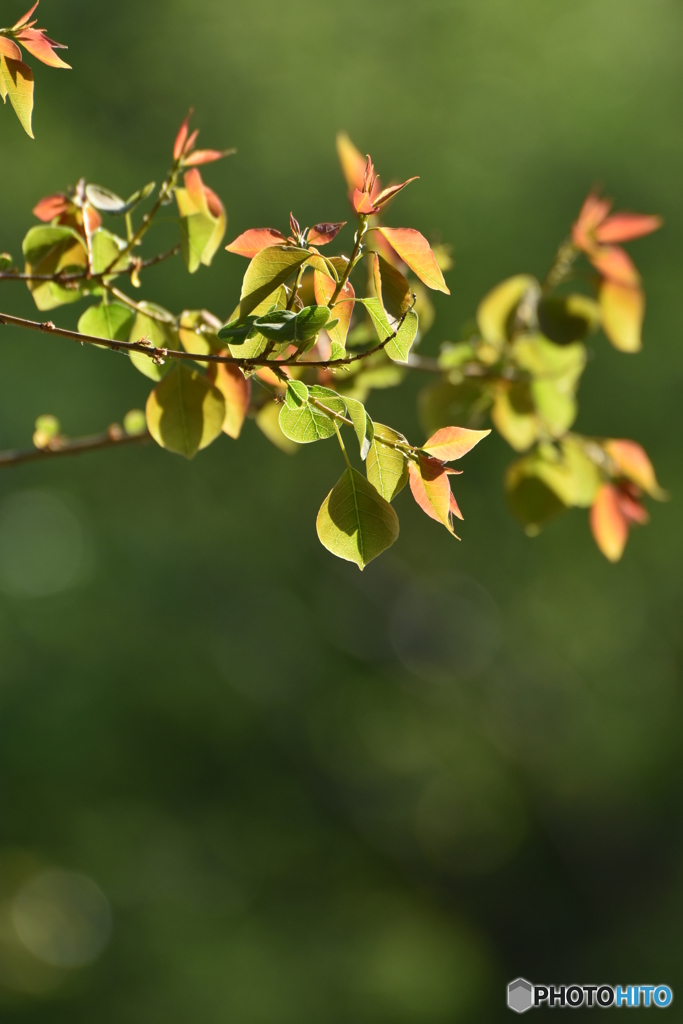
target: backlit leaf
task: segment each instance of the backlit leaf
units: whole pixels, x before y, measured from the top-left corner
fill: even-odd
[[[281,245],[286,243],[287,239],[281,232],[271,228],[255,228],[247,231],[238,236],[234,241],[225,247],[227,251],[247,257],[252,258],[263,249],[275,245]]]
[[[293,247],[276,245],[263,249],[252,259],[244,277],[240,299],[240,317],[244,318],[254,311],[258,305],[266,299],[296,271],[310,256],[308,250]]]
[[[22,59],[22,52],[15,42],[11,39],[5,36],[0,36],[0,55],[19,61]]]
[[[509,339],[512,323],[520,303],[527,294],[534,295],[540,291],[537,280],[530,275],[520,274],[505,280],[489,292],[479,304],[476,316],[479,329],[483,338],[494,345],[501,346]]]
[[[23,128],[30,137],[34,138],[32,127],[32,121],[34,82],[33,73],[30,67],[23,62],[0,54],[0,75],[3,87],[3,98],[8,94],[11,103]]]
[[[180,347],[178,333],[171,315],[167,310],[153,303],[143,301],[138,304],[142,309],[136,315],[129,341],[149,341],[154,348],[164,348],[176,350]],[[162,365],[155,364],[152,359],[142,353],[132,352],[129,354],[132,364],[143,374],[153,380],[160,381],[169,371],[172,367],[173,363],[167,359]],[[146,314],[153,313],[155,317]]]
[[[207,310],[186,310],[181,313],[178,324],[178,334],[183,347],[188,352],[203,355],[219,350],[221,345],[217,335],[222,325],[220,320]]]
[[[135,312],[128,307],[118,302],[111,302],[89,307],[82,315],[78,322],[78,329],[80,333],[112,340],[127,340],[135,317]]]
[[[308,233],[308,243],[317,246],[325,245],[332,241],[341,229],[345,226],[346,222],[323,222],[313,226]]]
[[[377,295],[387,313],[395,320],[399,320],[411,305],[411,293],[409,284],[404,275],[394,267],[380,253],[375,253],[373,260],[373,273]]]
[[[647,492],[650,496],[658,500],[666,500],[668,495],[658,484],[653,466],[643,447],[635,442],[624,439],[614,439],[604,442],[602,446],[613,462],[616,470],[616,475],[625,477]]]
[[[194,273],[201,264],[209,266],[223,239],[227,224],[227,217],[224,206],[218,196],[203,183],[199,170],[195,167],[184,175],[185,188],[176,188],[175,194],[180,216],[181,240],[181,253],[190,273]]]
[[[286,454],[294,454],[299,451],[299,444],[288,438],[282,431],[279,424],[279,416],[281,407],[273,401],[269,401],[255,414],[255,422],[267,439]]]
[[[146,416],[149,431],[160,446],[189,458],[193,457],[197,451],[209,445],[221,432],[225,417],[225,401],[222,394],[205,376],[177,362],[170,371],[151,393],[146,404]]]
[[[235,439],[239,437],[250,402],[251,390],[251,382],[245,378],[240,368],[234,364],[220,363],[212,363],[207,376],[223,396],[225,401],[225,414],[222,427],[223,432]],[[230,353],[223,351],[226,355]]]
[[[348,468],[326,498],[318,514],[316,524],[318,536],[323,546],[336,556],[355,563],[361,570],[371,561],[394,543],[399,533],[398,519],[392,507],[363,476],[354,469]]]
[[[64,61],[54,52],[55,48],[67,48],[61,44],[56,43],[45,35],[45,31],[27,27],[18,33],[16,37],[28,52],[46,65],[57,68],[71,69],[70,65]]]
[[[332,343],[336,343],[344,349],[351,319],[353,313],[355,293],[351,283],[348,280],[332,310],[334,317],[338,319],[338,323],[333,329],[326,328]],[[314,274],[314,293],[316,302],[321,306],[326,305],[331,299],[336,287],[335,283],[327,276],[316,270]]]
[[[319,408],[309,402],[309,398],[316,399],[328,409],[343,416],[346,411],[345,402],[334,392],[321,386],[314,386],[308,389],[305,398],[303,394],[304,385],[299,382],[291,382],[287,390],[287,399],[280,409],[279,424],[282,432],[291,440],[301,444],[313,442],[330,437],[335,434],[334,418],[329,416]]]
[[[451,519],[452,510],[450,480],[445,468],[439,460],[427,456],[419,455],[419,462],[409,461],[409,479],[411,491],[417,503],[427,515],[443,525],[455,536]]]
[[[344,132],[338,132],[336,139],[336,147],[338,156],[349,190],[362,189],[364,180],[367,161],[351,141],[348,135]]]
[[[590,512],[590,524],[592,533],[598,547],[604,556],[611,562],[619,561],[623,553],[628,537],[628,523],[620,508],[617,489],[610,484],[605,483],[600,489]]]
[[[354,428],[359,444],[361,460],[365,461],[367,457],[371,444],[374,438],[374,425],[363,404],[358,400],[346,397],[344,400],[349,418],[353,421]]]
[[[67,226],[35,226],[29,230],[22,243],[22,248],[26,261],[25,267],[27,274],[50,275],[60,272],[82,272],[87,266],[87,254],[82,236]],[[52,281],[28,281],[27,285],[39,310],[47,310],[76,301],[84,294],[85,282],[74,282],[75,287],[67,287]]]
[[[529,384],[525,382],[512,383],[501,381],[496,385],[494,402],[491,412],[491,418],[497,430],[516,451],[524,451],[530,447],[538,437],[539,425]]]
[[[446,426],[435,433],[420,447],[427,453],[443,462],[459,459],[470,451],[478,442],[491,433],[491,429],[483,430],[473,430],[462,427],[452,426]]]
[[[129,264],[129,256],[118,259],[120,253],[126,246],[125,241],[103,228],[98,228],[90,237],[90,244],[92,259],[92,271],[96,274],[101,273],[111,267],[112,275],[127,268]]]
[[[595,237],[599,243],[615,243],[629,241],[649,234],[659,229],[663,223],[662,217],[654,215],[648,215],[621,213],[607,217],[595,230]]]
[[[383,424],[375,423],[373,440],[370,445],[366,462],[366,471],[368,479],[382,496],[388,501],[392,501],[405,486],[408,481],[408,459],[400,450],[381,443],[380,439],[401,444],[408,444],[407,440],[402,434]]]
[[[372,200],[373,206],[376,210],[382,207],[388,202],[397,194],[413,181],[418,180],[419,176],[414,176],[399,184],[387,187],[374,196]]]
[[[533,457],[528,456],[508,467],[505,477],[506,502],[511,513],[529,536],[536,536],[543,526],[562,513],[567,506],[545,480],[534,471]]]
[[[644,317],[645,299],[643,291],[638,287],[631,287],[605,280],[601,285],[599,295],[603,330],[614,347],[623,352],[635,353],[642,348],[641,332]]]
[[[68,197],[62,193],[58,193],[46,197],[38,202],[32,211],[35,216],[42,221],[47,223],[66,212],[69,209],[70,201]]]
[[[492,401],[491,388],[484,382],[480,383],[472,380],[465,380],[457,384],[442,380],[422,388],[418,396],[418,411],[420,424],[424,432],[429,436],[437,430],[454,422],[460,422],[476,428],[482,423]]]
[[[640,281],[640,277],[631,259],[623,249],[617,246],[607,246],[590,253],[590,259],[593,264],[607,280],[618,284],[638,288]]]
[[[450,294],[433,252],[427,240],[420,232],[410,228],[392,228],[382,227],[378,229],[407,266],[430,288]]]
[[[183,166],[188,167],[193,167],[203,165],[217,161],[235,153],[234,149],[221,150],[209,149],[196,150],[183,158]]]

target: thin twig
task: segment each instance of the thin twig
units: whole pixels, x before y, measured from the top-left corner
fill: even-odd
[[[133,435],[126,434],[119,428],[115,430],[111,428],[108,432],[72,439],[61,439],[52,447],[0,451],[0,468],[90,451],[150,441],[151,436],[148,431]]]

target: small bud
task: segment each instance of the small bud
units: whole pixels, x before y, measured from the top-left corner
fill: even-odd
[[[38,417],[35,423],[35,429],[32,440],[35,447],[43,449],[50,447],[55,439],[58,438],[60,431],[60,424],[58,419],[52,415],[46,414]]]
[[[135,436],[143,433],[147,430],[146,417],[144,411],[137,409],[133,409],[126,414],[123,421],[123,426],[126,433],[131,436]]]

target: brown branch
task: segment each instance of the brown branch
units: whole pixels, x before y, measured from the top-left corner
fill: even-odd
[[[120,427],[112,427],[104,433],[71,439],[59,439],[50,446],[43,448],[35,448],[23,450],[14,450],[0,451],[0,468],[62,456],[149,441],[151,435],[146,430],[140,434],[131,435],[124,433]]]
[[[76,273],[37,274],[14,271],[0,271],[0,280],[9,280],[29,282],[52,282],[62,285],[75,281],[88,280],[96,281],[105,276],[106,271],[95,274],[89,274],[87,269]],[[134,270],[140,271],[164,261],[180,253],[180,246],[177,245],[171,249],[154,257],[138,262],[132,263],[129,269],[118,273],[128,273]]]

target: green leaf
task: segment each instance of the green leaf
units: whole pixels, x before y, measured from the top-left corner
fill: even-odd
[[[173,452],[192,458],[198,450],[205,448],[221,433],[225,412],[225,402],[222,394],[201,374],[177,362],[164,378],[150,394],[146,407],[147,424],[150,432],[159,445]]]
[[[520,274],[505,280],[488,293],[481,302],[477,310],[477,323],[482,336],[488,342],[496,346],[501,346],[509,339],[511,330],[520,302],[528,292],[535,297],[540,290],[537,280],[530,275]]]
[[[316,525],[318,536],[323,546],[336,556],[355,563],[361,570],[371,561],[394,543],[399,533],[398,519],[392,507],[378,492],[373,485],[354,469],[348,468],[325,499],[318,514]]]
[[[554,344],[539,334],[520,337],[513,345],[513,356],[518,366],[532,375],[531,392],[533,401],[545,429],[553,436],[560,437],[567,431],[574,421],[578,410],[575,395],[579,379],[586,365],[586,348],[580,341],[562,346]]]
[[[175,195],[180,215],[181,247],[181,254],[190,273],[194,273],[201,264],[209,266],[224,236],[227,224],[227,216],[224,208],[217,196],[204,186],[198,169],[194,168],[185,175],[186,188],[175,188]]]
[[[374,425],[363,404],[359,401],[353,398],[345,397],[345,402],[348,414],[353,423],[355,432],[359,443],[361,459],[364,461],[367,457],[372,442],[374,437]]]
[[[405,455],[397,449],[389,447],[380,443],[379,438],[396,443],[407,444],[407,440],[402,434],[383,424],[374,423],[374,436],[369,448],[366,464],[366,471],[368,479],[382,497],[388,501],[392,501],[408,482],[408,461]]]
[[[85,334],[112,340],[124,340],[128,338],[136,313],[121,303],[113,302],[89,307],[82,315],[78,322],[78,331]]]
[[[121,260],[117,260],[120,253],[126,246],[125,241],[104,228],[100,228],[93,233],[91,240],[92,266],[93,273],[98,274],[112,266],[112,274],[126,269],[129,264],[129,257],[125,257]]]
[[[540,427],[530,385],[525,380],[512,383],[502,381],[496,386],[495,398],[491,414],[491,418],[497,430],[516,451],[525,451],[537,440]]]
[[[153,303],[143,301],[139,303],[141,310],[136,316],[129,340],[134,341],[149,340],[154,348],[166,348],[174,350],[178,350],[180,346],[178,333],[171,315],[167,310]],[[152,359],[142,353],[130,352],[130,359],[134,366],[143,374],[153,380],[158,381],[165,377],[173,365],[173,361],[168,360],[162,365],[155,364]],[[144,310],[155,313],[164,318],[163,322],[145,314]]]
[[[386,313],[379,298],[372,297],[365,299],[358,299],[357,302],[362,303],[367,309],[380,342],[384,341],[388,337],[393,333],[393,329],[390,324]]]
[[[275,402],[269,401],[256,413],[255,420],[256,424],[269,441],[286,454],[296,454],[299,450],[299,444],[294,442],[283,433],[279,424],[279,416],[281,409]]]
[[[309,251],[299,248],[279,245],[268,247],[262,250],[251,260],[244,277],[240,299],[240,318],[244,318],[250,314],[297,270],[310,256]]]
[[[222,349],[217,334],[222,322],[207,310],[185,310],[180,315],[178,323],[178,334],[183,347],[188,352],[200,355],[204,355]]]
[[[379,275],[379,281],[374,277],[379,300],[386,311],[394,320],[399,320],[408,309],[411,302],[411,293],[409,284],[404,275],[391,264],[379,253],[375,253],[375,266]]]
[[[586,452],[584,440],[578,436],[570,436],[562,440],[559,448],[549,443],[541,444],[531,453],[509,466],[506,472],[505,483],[507,502],[514,516],[531,535],[538,533],[541,527],[567,507],[590,507],[593,503],[601,482],[599,471]]]
[[[601,319],[600,306],[596,301],[582,294],[573,294],[565,296],[544,298],[539,301],[537,311],[539,326],[543,334],[552,341],[558,344],[565,345],[575,341],[581,341],[599,328]]]
[[[0,54],[0,77],[2,81],[2,90],[3,100],[8,94],[11,103],[23,128],[29,136],[33,139],[32,121],[34,82],[32,70],[28,65],[18,60]]]
[[[83,271],[87,266],[87,254],[82,237],[72,228],[64,226],[41,226],[31,228],[23,240],[22,249],[26,260],[25,269],[28,274],[52,275],[62,271]],[[41,311],[52,309],[64,304],[76,301],[88,292],[85,281],[76,281],[69,288],[51,281],[42,282],[28,281],[27,285],[37,307]]]
[[[385,351],[390,358],[399,362],[406,362],[409,354],[418,332],[419,321],[417,313],[413,310],[409,310],[395,337],[385,345]]]
[[[287,398],[280,411],[279,420],[280,428],[286,437],[301,444],[309,443],[332,436],[335,432],[334,419],[315,406],[310,404],[310,398],[318,400],[333,412],[345,415],[346,407],[344,400],[332,390],[318,386],[307,388],[305,397],[303,390],[306,386],[296,382],[288,383]]]
[[[565,511],[566,506],[551,488],[535,474],[528,474],[520,463],[514,463],[507,471],[505,481],[507,505],[511,513],[529,536],[536,536],[544,525]]]

